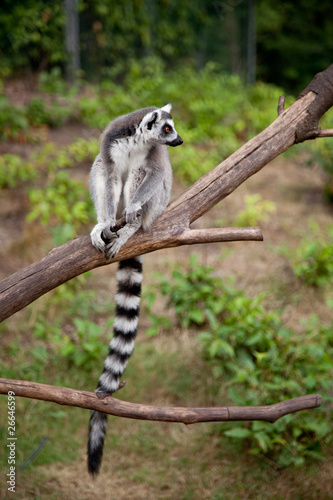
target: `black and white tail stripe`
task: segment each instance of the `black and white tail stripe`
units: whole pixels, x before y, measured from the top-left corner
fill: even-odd
[[[125,370],[128,360],[132,353],[134,348],[134,343],[137,332],[137,328],[141,293],[142,269],[142,257],[137,257],[119,262],[119,267],[117,273],[118,290],[115,298],[116,302],[116,315],[114,325],[114,335],[109,346],[109,352],[104,364],[104,369],[95,392],[109,395],[118,390],[120,382],[120,378]],[[98,474],[102,458],[104,441],[106,433],[107,421],[107,415],[96,411],[92,411],[89,428],[88,455],[88,469],[90,474],[94,475]]]

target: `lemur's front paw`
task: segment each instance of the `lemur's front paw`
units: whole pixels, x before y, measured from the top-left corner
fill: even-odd
[[[111,241],[106,247],[106,256],[108,259],[113,258],[117,255],[123,244],[122,240],[118,238]]]
[[[101,236],[101,237],[106,244],[110,243],[110,239],[112,241],[113,239],[118,238],[118,236],[116,230],[113,231],[112,229],[114,226],[114,224],[108,224],[103,230]]]
[[[111,231],[110,228],[115,222],[110,221],[107,223],[104,222],[96,224],[90,234],[92,243],[94,247],[103,252],[107,252],[108,242],[105,240],[112,240],[118,237],[116,233]],[[103,237],[101,236],[103,232]]]
[[[140,204],[136,203],[135,204],[131,204],[129,207],[124,210],[124,214],[126,217],[126,223],[128,224],[132,224],[137,220],[138,216],[138,212],[140,212],[142,208]]]

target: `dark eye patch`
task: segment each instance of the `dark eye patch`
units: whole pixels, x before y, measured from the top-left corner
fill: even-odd
[[[171,131],[173,130],[171,125],[167,124],[165,124],[164,128],[164,132],[167,133],[173,132]]]

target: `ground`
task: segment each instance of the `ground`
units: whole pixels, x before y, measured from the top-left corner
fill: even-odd
[[[187,426],[112,419],[109,425],[111,437],[107,444],[101,476],[93,482],[86,474],[85,429],[80,423],[80,458],[74,462],[43,465],[33,469],[36,479],[25,474],[25,484],[20,491],[20,499],[40,498],[85,499],[96,498],[139,499],[256,499],[261,498],[284,499],[333,499],[333,459],[313,465],[307,471],[294,469],[278,470],[265,461],[243,456],[229,448],[224,451],[210,424]],[[322,192],[324,180],[320,168],[304,168],[302,155],[280,157],[262,169],[193,226],[209,228],[218,225],[233,225],[236,216],[244,207],[245,195],[260,193],[263,199],[273,201],[277,209],[262,226],[264,242],[244,242],[175,248],[150,254],[145,263],[145,284],[149,283],[153,270],[168,272],[175,263],[186,263],[191,252],[199,254],[199,262],[214,267],[219,277],[234,276],[237,286],[254,295],[269,290],[268,303],[274,309],[284,306],[284,318],[286,325],[298,331],[300,327],[300,319],[315,313],[324,321],[330,321],[330,312],[323,302],[322,296],[312,289],[300,293],[299,284],[294,278],[287,260],[276,251],[277,246],[287,245],[292,253],[313,219],[325,230],[332,221],[333,208],[324,202]],[[0,275],[1,279],[43,256],[43,246],[36,245],[28,252],[22,251],[26,241],[34,238],[34,234],[28,234],[25,220],[27,200],[21,189],[0,192]],[[173,354],[186,367],[198,365],[198,381],[202,377],[206,399],[209,405],[209,381],[205,374],[195,337],[174,328],[174,335],[163,335],[149,340],[143,334],[148,320],[142,317],[136,353],[137,358],[153,349],[163,357]],[[153,384],[143,403],[152,404],[179,405],[183,404],[195,406],[198,399],[194,390],[188,386],[188,402],[179,401],[176,394],[164,390],[160,380]],[[69,124],[56,131],[49,131],[49,139],[60,145],[66,144],[83,134],[99,134],[80,125]],[[94,270],[92,282],[111,295],[114,290],[114,281],[109,278],[114,275],[114,267]],[[2,143],[0,147],[1,152],[27,153],[31,145]],[[76,175],[88,182],[89,165],[84,164]],[[135,389],[130,389],[123,397],[135,402]],[[176,179],[173,192],[174,197],[184,189]],[[71,409],[69,414],[73,420],[80,410]]]

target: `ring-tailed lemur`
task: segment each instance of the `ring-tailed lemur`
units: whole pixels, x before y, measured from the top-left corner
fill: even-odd
[[[91,232],[91,241],[96,248],[106,253],[107,258],[114,257],[127,240],[141,227],[145,231],[166,208],[169,201],[172,182],[172,171],[167,146],[180,146],[183,141],[177,133],[170,113],[171,104],[160,109],[153,107],[145,108],[117,118],[111,122],[104,132],[101,143],[101,150],[92,167],[90,178],[90,190],[97,214],[98,223]],[[116,296],[116,316],[114,324],[114,334],[109,346],[109,352],[95,392],[102,397],[112,394],[119,389],[121,376],[132,353],[137,330],[142,276],[142,257],[137,257],[120,261],[117,274],[118,288]],[[107,414],[92,410],[89,429],[88,456],[88,469],[91,475],[96,475],[100,469],[107,423]],[[116,232],[110,230],[123,214],[126,218],[126,225]]]

